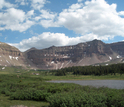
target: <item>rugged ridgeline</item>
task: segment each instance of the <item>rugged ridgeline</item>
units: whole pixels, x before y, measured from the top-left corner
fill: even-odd
[[[5,43],[0,42],[0,66],[25,66],[24,62],[25,58],[23,57],[23,53],[21,52],[16,48]]]
[[[99,40],[93,40],[93,41],[82,43],[76,44],[78,45],[69,46],[57,47],[53,46],[48,48],[39,50],[34,48],[33,48],[25,52],[25,56],[28,63],[33,67],[45,69],[60,69],[66,67],[75,66],[79,66],[92,65],[98,63],[107,63],[113,61],[117,62],[118,61],[114,61],[118,59],[119,63],[122,60],[121,57],[122,56],[124,55],[124,51],[123,49],[124,45],[123,41],[122,43],[108,44],[106,44]]]
[[[119,42],[110,44],[109,45],[113,51],[117,53],[121,56],[124,57],[124,42]]]
[[[59,69],[67,67],[76,66],[81,66],[92,65],[101,63],[105,63],[106,65],[110,63],[119,63],[124,61],[123,56],[124,58],[124,42],[113,43],[111,44],[106,44],[99,40],[94,40],[92,41],[87,42],[83,43],[80,43],[76,45],[71,46],[67,46],[57,47],[53,46],[45,49],[40,49],[32,48],[23,53],[21,52],[16,48],[5,43],[0,42],[0,66],[21,66],[25,67],[29,66],[32,68],[51,69]]]

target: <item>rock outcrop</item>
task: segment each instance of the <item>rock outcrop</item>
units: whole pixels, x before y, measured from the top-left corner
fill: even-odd
[[[0,66],[25,66],[24,62],[25,58],[23,57],[23,53],[21,52],[16,48],[5,43],[0,42]]]
[[[78,45],[62,46],[58,47],[54,46],[44,49],[40,49],[32,48],[23,53],[21,52],[16,48],[5,43],[0,42],[0,66],[19,66],[35,68],[46,69],[59,69],[67,67],[76,66],[81,66],[92,65],[100,63],[106,63],[107,66],[109,62],[110,63],[117,63],[118,61],[120,62],[124,62],[124,58],[123,60],[124,54],[124,42],[113,43],[111,44],[106,44],[99,40],[94,40],[92,41],[87,42],[76,44]]]
[[[119,42],[110,44],[109,45],[113,51],[119,54],[119,55],[124,57],[124,42]]]
[[[91,65],[97,63],[101,63],[109,61],[113,59],[117,58],[118,54],[112,50],[110,45],[106,44],[99,40],[93,40],[93,41],[82,43],[76,44],[78,45],[69,46],[57,47],[53,46],[48,48],[39,50],[37,49],[31,49],[29,50],[25,53],[27,57],[26,57],[28,61],[33,66],[37,66],[38,68],[47,69],[60,69],[65,67],[76,66],[80,66]]]

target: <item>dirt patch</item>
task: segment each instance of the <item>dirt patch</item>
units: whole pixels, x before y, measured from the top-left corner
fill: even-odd
[[[19,105],[16,105],[12,106],[9,107],[27,107],[29,106]],[[33,107],[33,106],[32,105],[32,107]]]

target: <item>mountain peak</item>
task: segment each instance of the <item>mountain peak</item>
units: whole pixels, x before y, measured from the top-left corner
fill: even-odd
[[[48,47],[51,48],[56,48],[56,46],[52,45],[54,46]]]
[[[59,69],[67,67],[76,66],[82,66],[91,65],[97,63],[103,63],[114,60],[115,59],[120,58],[120,56],[124,57],[124,42],[120,43],[110,44],[106,44],[100,40],[95,39],[93,40],[88,42],[80,43],[76,45],[62,46],[57,47],[55,46],[54,45],[48,48],[42,49],[37,49],[34,47],[22,53],[16,48],[5,43],[0,42],[0,59],[1,63],[0,64],[3,66],[7,65],[8,66],[18,65],[29,66],[33,68],[48,69]]]
[[[93,40],[89,42],[100,43],[105,43],[103,41],[96,39]]]

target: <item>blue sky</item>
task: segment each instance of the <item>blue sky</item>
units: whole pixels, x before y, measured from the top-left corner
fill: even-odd
[[[41,49],[49,47],[53,45],[57,46],[74,45],[81,42],[92,41],[90,40],[97,39],[104,41],[102,42],[109,43],[116,42],[124,40],[124,1],[122,0],[0,0],[0,41],[3,42],[7,43],[18,48],[22,51],[24,51],[31,48],[31,47],[35,47],[39,49]]]

